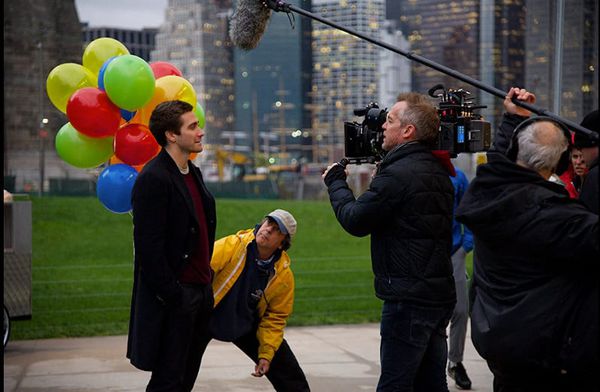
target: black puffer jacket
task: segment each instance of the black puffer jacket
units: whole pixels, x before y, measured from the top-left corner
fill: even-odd
[[[454,306],[456,299],[450,254],[452,245],[452,231],[453,188],[447,171],[426,146],[413,142],[400,146],[388,153],[381,163],[367,191],[356,200],[345,180],[334,180],[328,187],[331,203],[338,220],[345,230],[356,236],[371,235],[371,245],[372,265],[375,276],[375,292],[380,299],[404,302],[428,306]]]
[[[559,370],[566,369],[569,374],[595,372],[598,366],[597,345],[598,323],[598,276],[600,255],[598,241],[598,216],[590,212],[579,202],[570,198],[563,186],[545,180],[535,172],[517,165],[499,153],[488,153],[489,163],[478,167],[477,174],[464,196],[456,212],[456,219],[467,226],[474,234],[475,263],[474,268],[474,300],[471,317],[471,332],[474,345],[482,357],[499,365],[514,367],[524,366]]]

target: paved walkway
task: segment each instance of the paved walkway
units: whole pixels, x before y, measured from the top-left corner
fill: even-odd
[[[32,392],[73,391],[83,392],[94,391],[143,391],[149,377],[149,373],[138,371],[124,357],[127,336],[17,341],[10,341],[4,353],[4,391]],[[314,392],[343,392],[374,391],[379,373],[379,333],[378,324],[359,324],[310,327],[291,327],[286,329],[286,338],[296,355]],[[273,391],[267,379],[251,377],[254,366],[244,354],[231,344],[214,341],[208,346],[194,391],[236,392]],[[485,363],[477,354],[468,336],[464,364],[473,382],[473,391],[492,392],[492,376]],[[453,380],[449,379],[450,392],[456,391]]]

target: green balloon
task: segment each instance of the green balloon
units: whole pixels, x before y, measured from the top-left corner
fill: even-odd
[[[198,126],[202,129],[204,129],[205,125],[205,113],[203,107],[198,103],[196,103],[196,108],[195,106],[194,112],[198,120]]]
[[[134,55],[124,55],[114,58],[108,65],[104,73],[104,85],[107,95],[114,104],[123,109],[130,111],[134,111],[142,107],[152,99],[155,88],[155,78],[152,70],[150,66],[146,61],[139,57]]]
[[[109,160],[114,153],[113,142],[114,137],[96,138],[92,138],[82,134],[75,129],[70,123],[65,123],[56,135],[55,144],[56,150],[58,154],[64,161],[73,166],[79,168],[94,168]]]
[[[97,87],[97,78],[86,68],[79,64],[73,63],[63,63],[52,69],[47,78],[46,85],[46,90],[49,98],[53,105],[62,112],[66,114],[66,106],[72,94],[81,88],[86,87]]]

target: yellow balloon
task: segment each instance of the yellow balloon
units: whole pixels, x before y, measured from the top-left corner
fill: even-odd
[[[178,100],[190,103],[194,109],[196,106],[197,98],[196,93],[191,83],[182,77],[171,75],[156,79],[154,94],[151,100],[141,108],[137,110],[136,115],[129,121],[132,123],[137,123],[147,125],[149,124],[149,120],[153,110],[161,103],[167,101]]]
[[[66,109],[67,103],[72,94],[79,89],[85,87],[97,87],[97,78],[86,68],[79,64],[73,63],[63,63],[52,69],[47,78],[46,87],[48,96],[53,105],[62,112],[66,114]]]
[[[97,76],[101,68],[106,61],[112,57],[130,54],[127,48],[119,41],[115,39],[106,37],[98,38],[89,43],[84,51],[82,62],[83,66],[89,69],[93,74]]]
[[[194,108],[196,105],[197,99],[195,91],[191,83],[182,77],[173,75],[169,75],[156,80],[156,85],[155,89],[157,90],[153,98],[157,97],[161,100],[156,104],[163,102],[173,100],[178,100],[190,103]]]

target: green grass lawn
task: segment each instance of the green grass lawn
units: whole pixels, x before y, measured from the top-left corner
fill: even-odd
[[[45,197],[32,199],[33,215],[32,319],[13,321],[10,340],[63,337],[127,334],[133,270],[131,215],[127,214],[115,214],[105,209],[95,197]],[[290,251],[296,282],[295,309],[289,321],[289,325],[310,325],[373,322],[380,319],[381,301],[375,298],[369,252],[369,238],[354,238],[339,227],[328,201],[244,200],[219,199],[217,203],[218,224],[217,237],[228,235],[240,229],[253,227],[264,215],[276,208],[288,209],[298,220],[298,231]]]
[[[125,334],[127,330],[132,282],[132,224],[130,214],[115,214],[105,209],[95,197],[44,197],[32,199],[33,213],[32,319],[12,322],[11,340],[41,338]],[[369,238],[355,238],[343,231],[337,222],[327,201],[239,200],[222,199],[217,201],[218,224],[217,237],[233,233],[240,229],[253,227],[265,214],[276,208],[288,209],[298,220],[298,231],[290,251],[296,279],[296,298],[294,312],[289,321],[289,325],[306,325],[371,322],[379,319],[381,303],[374,295],[369,253]]]

